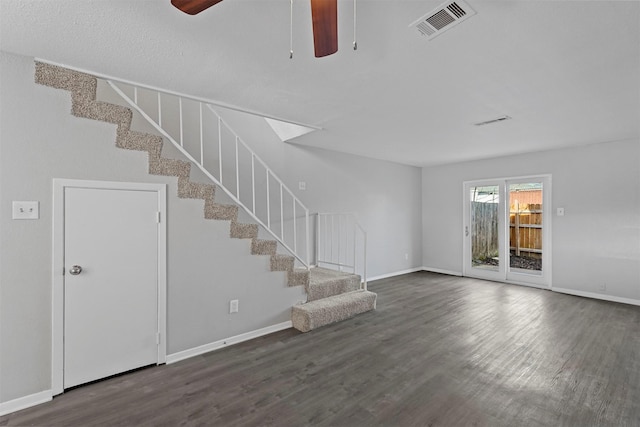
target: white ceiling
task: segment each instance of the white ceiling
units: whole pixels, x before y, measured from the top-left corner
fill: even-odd
[[[466,0],[478,14],[429,42],[407,26],[443,2],[423,0],[359,0],[357,12],[358,51],[353,52],[353,0],[339,0],[339,53],[318,60],[313,54],[309,0],[294,0],[294,59],[289,59],[289,0],[227,0],[194,17],[182,13],[165,0],[0,0],[0,49],[227,103],[323,129],[297,138],[292,142],[419,166],[430,165],[592,143],[640,137],[640,1],[506,1]],[[512,120],[480,127],[472,124],[503,115],[512,116]]]

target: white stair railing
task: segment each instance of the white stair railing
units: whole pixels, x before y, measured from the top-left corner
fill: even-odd
[[[158,132],[168,140],[190,161],[194,164],[214,183],[220,188],[255,221],[261,226],[307,269],[310,265],[310,234],[309,211],[304,205],[255,152],[243,141],[206,100],[153,88],[112,80],[106,80],[109,86],[152,125]]]
[[[358,221],[355,213],[316,213],[316,266],[325,267],[350,272],[361,275],[364,290],[367,290],[366,257],[367,234]]]

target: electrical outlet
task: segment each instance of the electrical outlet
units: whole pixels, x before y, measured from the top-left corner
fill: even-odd
[[[600,285],[599,283],[598,289],[599,291],[604,292],[606,291],[606,283],[601,283]]]
[[[404,256],[406,261],[407,260],[409,259],[409,254],[407,253],[406,252]]]
[[[229,306],[229,312],[232,313],[237,313],[239,310],[239,300],[231,300]]]
[[[304,190],[302,191],[306,190],[306,182],[302,181],[299,181],[299,190]]]

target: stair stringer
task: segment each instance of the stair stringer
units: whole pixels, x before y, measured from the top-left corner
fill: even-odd
[[[71,114],[77,117],[91,119],[117,125],[115,146],[129,150],[144,151],[148,152],[148,174],[174,177],[178,179],[177,194],[179,198],[198,199],[204,200],[204,218],[209,219],[230,221],[230,238],[251,239],[251,253],[255,255],[266,255],[270,257],[270,271],[286,271],[288,286],[307,286],[309,279],[308,269],[294,269],[294,257],[277,253],[277,242],[273,240],[263,240],[258,238],[258,225],[238,221],[238,206],[234,205],[215,203],[216,186],[212,184],[197,183],[190,180],[191,162],[162,157],[163,138],[157,135],[131,130],[133,112],[130,108],[115,104],[96,100],[97,78],[88,74],[36,61],[35,66],[35,82],[42,85],[69,91],[72,99]]]

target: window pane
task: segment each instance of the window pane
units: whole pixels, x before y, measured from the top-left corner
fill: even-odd
[[[480,187],[471,187],[470,191],[471,233],[472,267],[493,270],[498,270],[499,266],[499,237],[498,230],[499,220],[498,216],[499,196],[499,186],[482,186]]]
[[[509,202],[510,210],[509,214],[510,260],[509,265],[512,270],[517,268],[520,272],[537,273],[542,272],[542,239],[543,225],[542,221],[543,211],[543,182],[530,182],[532,183],[509,184]]]

